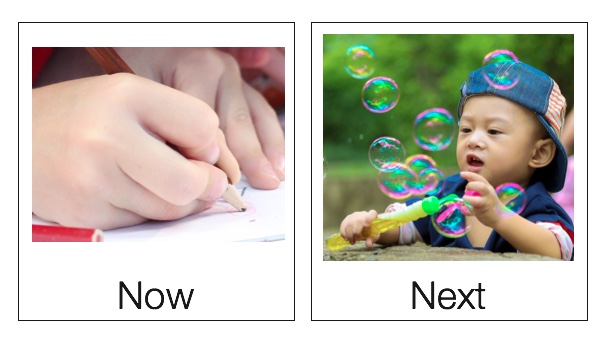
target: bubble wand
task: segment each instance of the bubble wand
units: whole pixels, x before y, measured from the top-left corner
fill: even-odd
[[[435,196],[431,196],[414,203],[407,207],[394,212],[380,214],[372,222],[369,227],[364,228],[361,234],[361,238],[363,239],[383,233],[407,223],[435,213],[441,209],[440,202],[452,197],[458,197],[454,193],[440,200]],[[329,250],[333,251],[337,251],[351,244],[339,234],[334,234],[326,240],[326,245]]]

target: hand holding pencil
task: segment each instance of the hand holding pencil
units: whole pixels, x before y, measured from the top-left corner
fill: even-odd
[[[285,156],[285,147],[284,134],[276,113],[269,103],[255,87],[245,81],[241,65],[256,68],[277,80],[283,79],[282,87],[284,95],[284,53],[280,53],[277,48],[238,48],[241,53],[237,53],[235,58],[217,48],[138,48],[122,47],[115,50],[122,60],[138,75],[172,87],[195,97],[208,104],[211,108],[217,114],[229,148],[237,160],[243,173],[252,187],[265,190],[276,189],[284,179]],[[265,51],[274,52],[266,55]],[[251,62],[246,57],[250,55]]]
[[[240,175],[238,163],[227,147],[217,114],[206,104],[182,92],[135,75],[120,73],[112,75],[84,78],[55,84],[33,90],[33,213],[46,220],[57,222],[63,225],[107,229],[137,224],[150,219],[161,220],[177,219],[209,208],[226,193],[230,182],[238,182]]]

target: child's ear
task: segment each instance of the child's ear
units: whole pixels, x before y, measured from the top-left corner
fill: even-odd
[[[546,166],[552,162],[556,153],[556,146],[554,142],[550,137],[546,139],[542,139],[537,141],[534,148],[531,158],[529,162],[529,166],[533,168],[541,168]]]

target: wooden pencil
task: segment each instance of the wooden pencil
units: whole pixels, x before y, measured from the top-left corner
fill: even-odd
[[[85,48],[98,64],[103,68],[106,73],[111,74],[123,72],[134,74],[134,73],[127,63],[122,59],[112,47],[87,47]],[[240,211],[246,211],[246,205],[235,187],[228,178],[228,186],[222,197],[225,201],[231,205],[236,209]]]

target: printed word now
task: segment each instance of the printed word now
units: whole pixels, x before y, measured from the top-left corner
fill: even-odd
[[[159,309],[163,306],[165,301],[163,292],[159,289],[155,288],[150,288],[145,295],[145,303],[148,308],[155,310]],[[119,281],[119,308],[123,310],[123,291],[127,294],[134,304],[138,309],[142,309],[142,288],[141,281],[138,281],[138,297],[137,301],[123,281]],[[189,295],[186,301],[185,300],[182,289],[178,289],[175,297],[173,297],[169,289],[165,289],[172,309],[176,309],[180,297],[184,308],[188,310],[194,289],[190,289]],[[152,305],[150,299],[150,295],[153,299],[153,303],[160,302],[156,305]],[[152,293],[157,293],[158,295],[151,296]]]
[[[431,282],[430,296],[428,298],[416,281],[413,281],[412,285],[412,296],[413,304],[412,308],[415,309],[417,304],[416,295],[417,289],[426,304],[428,305],[430,309],[435,309],[435,302],[436,294],[434,281]],[[444,288],[437,293],[437,302],[440,308],[447,310],[454,308],[457,303],[456,299],[457,299],[455,291],[449,288]],[[457,290],[463,298],[457,307],[457,309],[461,309],[466,304],[473,309],[477,308],[470,302],[470,297],[475,291],[478,292],[478,309],[486,309],[482,304],[482,293],[486,290],[481,287],[481,283],[478,283],[478,289],[471,289],[466,293],[460,289]]]

